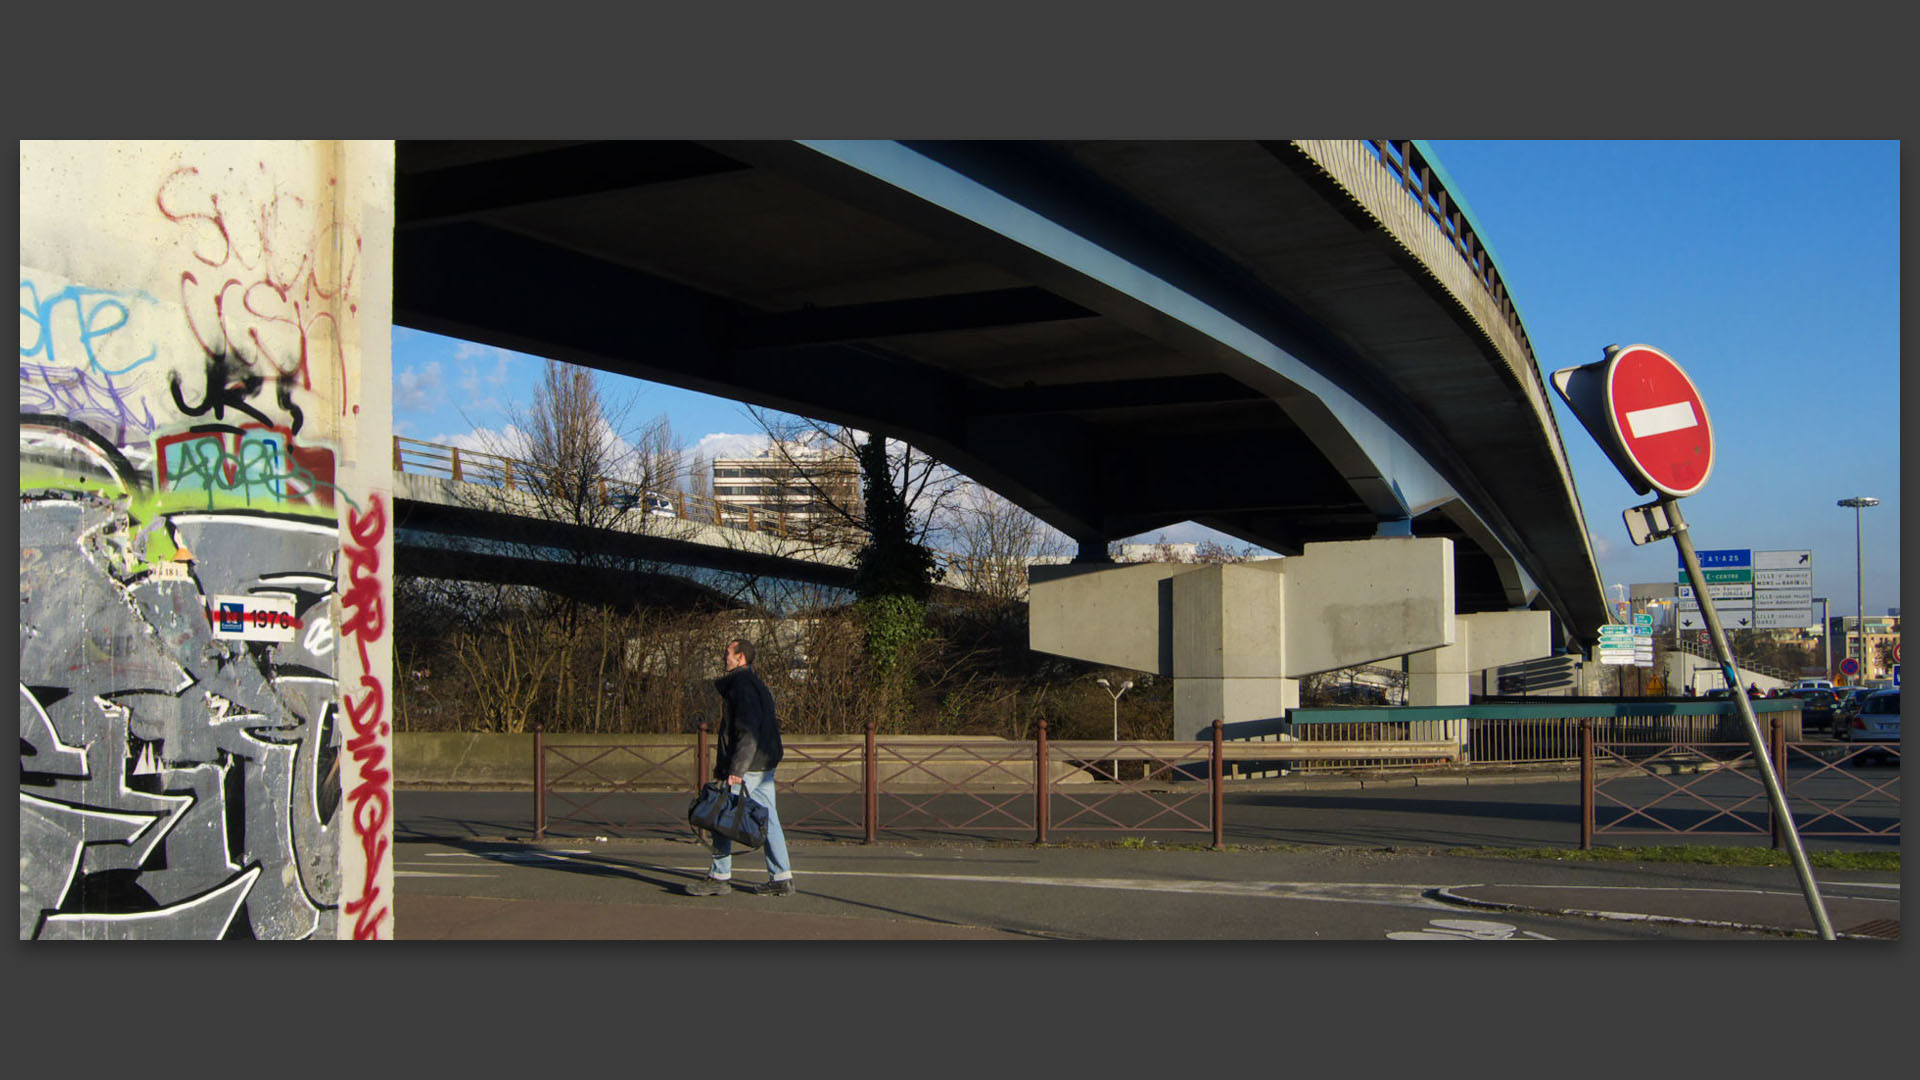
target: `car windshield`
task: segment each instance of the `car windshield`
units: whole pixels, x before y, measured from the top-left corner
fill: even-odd
[[[1868,700],[1862,709],[1863,713],[1878,715],[1899,714],[1899,693],[1895,693],[1882,696],[1876,696]]]

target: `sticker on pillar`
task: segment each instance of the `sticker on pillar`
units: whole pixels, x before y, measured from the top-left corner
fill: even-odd
[[[293,642],[297,631],[303,628],[303,622],[295,615],[295,603],[292,598],[218,595],[212,597],[208,613],[214,638],[220,639],[277,642]]]

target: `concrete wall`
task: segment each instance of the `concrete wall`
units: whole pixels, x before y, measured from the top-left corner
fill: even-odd
[[[390,664],[391,555],[390,394],[392,151],[391,143],[22,143],[20,156],[21,638],[21,938],[391,938],[391,742],[386,706]]]

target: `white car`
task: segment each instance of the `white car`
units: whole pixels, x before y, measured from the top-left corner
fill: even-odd
[[[1794,684],[1793,691],[1812,689],[1832,690],[1833,686],[1832,681],[1825,679],[1802,679]]]
[[[1853,712],[1844,722],[1836,721],[1835,736],[1841,739],[1858,742],[1898,742],[1900,738],[1900,691],[1896,689],[1876,691],[1868,695],[1857,711]]]

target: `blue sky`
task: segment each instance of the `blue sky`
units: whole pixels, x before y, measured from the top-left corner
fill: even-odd
[[[1899,147],[1894,142],[1549,142],[1429,140],[1430,145],[1479,224],[1521,313],[1544,373],[1598,360],[1606,344],[1650,344],[1671,355],[1701,388],[1716,432],[1716,461],[1706,488],[1683,502],[1697,548],[1813,549],[1815,594],[1831,597],[1835,615],[1855,610],[1854,512],[1834,505],[1839,498],[1871,494],[1882,501],[1863,515],[1865,611],[1874,615],[1899,605]],[[394,351],[395,433],[427,441],[475,446],[475,432],[505,428],[509,403],[529,401],[542,361],[520,354],[396,327]],[[1559,423],[1606,584],[1673,580],[1676,561],[1671,541],[1635,548],[1627,538],[1620,512],[1641,501],[1556,398]],[[676,436],[688,446],[737,452],[759,433],[741,404],[656,384],[602,375],[608,396],[629,401],[631,420],[667,415]],[[1196,527],[1164,531],[1173,540],[1202,535]]]

